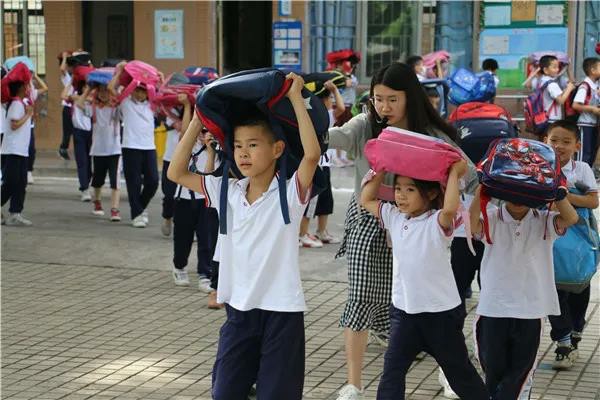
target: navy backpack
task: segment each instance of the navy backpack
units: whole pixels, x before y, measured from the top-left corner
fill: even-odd
[[[205,86],[198,94],[196,100],[196,112],[206,129],[213,134],[223,150],[221,169],[223,179],[227,179],[231,171],[235,176],[241,176],[233,157],[233,128],[231,123],[240,114],[247,113],[249,109],[256,108],[267,117],[276,136],[284,141],[286,150],[278,161],[279,175],[279,192],[283,218],[286,224],[290,222],[286,193],[286,180],[290,178],[297,169],[303,154],[296,117],[291,103],[285,95],[293,82],[286,80],[286,74],[278,69],[264,68],[253,70],[243,71],[220,78]],[[305,88],[302,92],[308,112],[314,126],[323,154],[327,149],[327,143],[329,123],[329,113],[321,100]],[[224,183],[221,187],[220,202],[220,232],[226,234],[226,202],[228,185]],[[318,167],[315,173],[311,195],[316,195],[325,188],[322,172]]]

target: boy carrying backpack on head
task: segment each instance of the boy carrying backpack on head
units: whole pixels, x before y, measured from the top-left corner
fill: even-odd
[[[282,180],[276,174],[277,161],[285,152],[285,143],[277,138],[274,127],[259,109],[233,123],[233,154],[236,166],[245,178],[240,180],[209,176],[201,177],[189,171],[188,166],[192,149],[203,127],[196,111],[190,126],[177,146],[168,171],[168,178],[192,190],[206,195],[207,204],[213,207],[217,205],[222,185],[228,185],[226,220],[228,235],[219,235],[219,268],[218,301],[226,304],[227,320],[221,329],[217,354],[212,376],[212,395],[214,399],[245,399],[255,381],[257,386],[257,398],[264,400],[301,400],[304,378],[305,345],[303,312],[306,308],[298,265],[298,232],[301,219],[310,197],[312,182],[321,154],[319,142],[302,94],[303,79],[292,73],[286,77],[293,82],[287,94],[296,116],[303,153],[298,169],[289,180],[285,181],[290,221],[287,225],[282,218],[279,184]]]
[[[600,58],[595,57],[585,58],[583,65],[583,69],[586,75],[585,79],[578,87],[572,103],[573,110],[580,113],[577,121],[577,125],[579,129],[581,148],[578,154],[578,160],[586,162],[592,168],[595,160],[598,147],[598,115],[600,115],[600,96],[598,93],[598,81],[600,78]]]

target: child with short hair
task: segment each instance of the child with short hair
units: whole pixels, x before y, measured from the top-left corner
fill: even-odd
[[[575,86],[569,81],[565,89],[562,90],[557,80],[559,76],[560,70],[559,62],[556,56],[546,55],[540,58],[539,64],[542,75],[539,82],[539,88],[544,92],[542,97],[544,108],[547,114],[550,123],[563,118],[563,113],[562,106],[569,97]]]
[[[310,201],[300,226],[299,239],[301,247],[319,248],[326,244],[336,244],[341,241],[329,233],[327,229],[328,216],[333,214],[334,202],[331,185],[330,161],[328,155],[325,154],[320,157],[319,165],[323,172],[325,189],[317,196]],[[323,83],[323,90],[317,95],[323,102],[329,113],[330,128],[334,125],[336,119],[344,113],[345,107],[340,92],[333,82],[329,81]],[[318,224],[317,232],[313,235],[308,232],[310,222],[310,218],[317,216]],[[335,99],[335,104],[331,99],[332,94]]]
[[[456,214],[460,205],[459,194],[459,178],[467,172],[467,162],[462,160],[453,164],[450,169],[445,194],[437,182],[423,181],[404,176],[395,176],[394,187],[395,205],[377,200],[377,194],[384,177],[384,172],[370,172],[367,176],[373,179],[365,185],[361,194],[361,205],[380,220],[381,225],[388,230],[391,238],[394,263],[392,288],[391,331],[388,348],[385,355],[384,371],[378,388],[377,400],[404,399],[406,374],[419,352],[424,351],[432,355],[441,367],[453,390],[463,399],[487,400],[489,396],[485,386],[469,358],[462,327],[461,302],[450,264],[450,245],[452,241]]]
[[[88,202],[92,199],[89,189],[92,176],[92,166],[90,152],[92,141],[92,131],[91,108],[89,98],[90,88],[85,83],[85,81],[74,82],[71,95],[70,85],[64,88],[62,94],[63,98],[73,103],[71,110],[71,114],[73,129],[73,139],[75,156],[81,201]]]
[[[585,58],[582,65],[586,78],[579,86],[575,95],[572,106],[574,110],[580,113],[577,123],[581,137],[580,144],[580,148],[578,152],[578,160],[586,162],[591,168],[593,166],[598,148],[598,117],[600,114],[600,96],[598,92],[598,81],[600,78],[600,58],[595,57]]]
[[[485,375],[485,382],[492,399],[517,399],[529,390],[537,362],[537,356],[544,317],[551,315],[560,315],[560,309],[555,287],[553,263],[553,243],[557,237],[564,234],[567,227],[577,222],[579,216],[569,202],[566,188],[561,188],[555,204],[559,212],[542,212],[517,203],[506,202],[495,211],[488,211],[489,231],[492,244],[486,243],[480,271],[481,289],[474,332],[479,360]],[[473,235],[482,236],[483,224],[480,218],[481,185],[476,191],[470,207],[470,219]]]
[[[487,58],[489,59],[485,59],[482,63],[482,70],[490,72],[493,75],[494,81],[496,88],[497,88],[500,82],[499,78],[497,77],[496,73],[499,68],[499,64],[498,64],[497,60],[496,60],[492,58]]]
[[[101,191],[108,173],[111,192],[111,198],[110,221],[117,222],[121,220],[119,208],[120,198],[119,167],[121,154],[120,131],[120,122],[115,104],[111,104],[110,93],[105,85],[99,85],[95,90],[91,103],[84,104],[90,90],[76,100],[75,107],[84,107],[85,111],[91,116],[92,128],[91,146],[88,154],[92,157],[93,167],[91,185],[94,191],[93,196],[93,215],[103,216],[104,212],[101,202]]]
[[[223,182],[221,177],[201,177],[187,170],[191,152],[203,126],[196,113],[189,127],[176,149],[168,173],[168,178],[190,189],[206,194],[208,205],[214,207],[218,202],[222,183],[229,185],[227,220],[228,234],[219,236],[219,262],[218,301],[226,304],[227,320],[221,329],[217,354],[212,376],[213,382],[212,394],[214,399],[245,399],[253,384],[257,383],[257,398],[264,400],[301,400],[304,379],[304,332],[303,313],[306,309],[298,265],[298,229],[304,210],[309,199],[313,177],[320,158],[320,146],[301,93],[304,83],[301,77],[291,73],[287,77],[293,81],[287,95],[296,114],[304,154],[298,169],[287,183],[287,198],[291,223],[285,224],[282,218],[276,170],[277,161],[284,151],[285,143],[276,137],[266,117],[258,109],[234,122],[234,157],[236,165],[246,178],[239,180],[233,179]]]
[[[553,147],[560,161],[562,171],[566,176],[569,188],[582,188],[586,191],[580,194],[570,193],[566,197],[574,207],[582,207],[592,209],[597,209],[599,204],[597,184],[591,167],[584,162],[573,160],[573,155],[578,152],[581,145],[577,127],[573,122],[561,120],[549,125],[546,142]],[[582,333],[585,325],[585,316],[590,296],[590,285],[582,293],[571,293],[563,290],[557,289],[560,308],[560,316],[549,316],[552,329],[550,333],[551,337],[557,344],[555,361],[553,365],[553,369],[567,369],[571,368],[578,355],[578,344],[582,337]]]
[[[8,83],[11,100],[7,106],[7,111],[1,148],[2,158],[2,180],[1,201],[2,207],[10,199],[9,215],[7,219],[2,214],[2,220],[6,225],[23,226],[33,225],[31,221],[22,216],[24,205],[27,182],[27,174],[29,151],[28,152],[31,134],[31,120],[34,112],[33,106],[24,102],[26,96],[28,83],[21,81]]]
[[[73,133],[73,128],[71,116],[71,111],[72,103],[62,98],[62,139],[58,151],[59,156],[66,161],[70,160],[68,149],[70,140]],[[60,79],[63,86],[63,89],[70,86],[72,82],[72,68],[67,63],[67,59],[69,55],[69,52],[63,51],[59,58],[59,64],[61,76]],[[72,92],[67,94],[70,96]]]
[[[417,55],[413,55],[406,59],[406,64],[412,68],[417,76],[418,80],[422,81],[427,79],[426,74],[426,68],[424,65],[424,61],[422,56]]]
[[[131,212],[132,226],[138,228],[145,228],[150,221],[146,209],[157,190],[159,181],[158,172],[156,150],[154,139],[154,113],[149,102],[147,90],[142,86],[137,86],[131,95],[123,100],[119,106],[123,124],[122,154],[123,158],[123,168]],[[117,66],[113,78],[108,86],[113,96],[117,96],[117,88],[120,77],[126,62],[120,62]]]

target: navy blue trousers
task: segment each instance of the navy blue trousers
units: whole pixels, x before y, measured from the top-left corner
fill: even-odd
[[[88,190],[92,176],[92,165],[90,153],[92,142],[92,132],[74,128],[73,133],[75,156],[79,185],[79,191]]]
[[[581,151],[578,160],[586,162],[592,168],[596,157],[596,153],[598,148],[598,127],[594,126],[587,126],[581,125],[580,127],[579,125],[580,135]]]
[[[462,330],[463,318],[460,306],[447,311],[430,313],[409,314],[392,306],[390,310],[391,331],[388,349],[385,354],[384,361],[384,368],[377,392],[377,400],[405,400],[405,387],[406,375],[412,363],[419,352],[424,351],[433,356],[442,369],[452,388],[463,400],[488,400],[489,396],[484,383],[469,359],[468,352]]]
[[[557,341],[569,334],[573,331],[582,332],[585,326],[585,316],[590,298],[590,285],[585,290],[580,293],[572,293],[561,290],[557,290],[560,306],[561,315],[557,316],[548,316],[552,327],[550,334],[552,340]]]
[[[163,163],[161,175],[161,189],[163,193],[162,206],[162,217],[165,219],[169,219],[173,218],[174,213],[175,199],[175,192],[177,187],[176,183],[168,179],[167,175],[167,171],[170,164],[170,161],[163,160]]]
[[[174,230],[173,234],[174,252],[173,264],[178,269],[184,269],[187,265],[193,242],[194,235],[197,235],[197,256],[198,262],[197,271],[198,275],[208,278],[212,278],[212,261],[216,245],[218,230],[218,219],[216,209],[206,207],[204,199],[186,200],[188,199],[176,199],[174,209]],[[185,187],[181,190],[188,190]]]
[[[9,213],[21,213],[23,209],[24,205],[27,182],[28,157],[10,154],[1,156],[2,162],[2,175],[1,202],[2,206],[10,200]]]
[[[34,168],[34,166],[36,155],[35,137],[34,132],[34,128],[31,128],[30,145],[29,143],[28,154],[29,154],[28,161],[28,172],[32,172]]]
[[[497,318],[482,316],[476,321],[475,332],[480,363],[485,374],[485,381],[492,400],[517,400],[529,378],[533,374],[536,363],[542,326],[542,319]]]
[[[126,148],[122,148],[123,167],[131,213],[131,219],[134,219],[144,211],[153,197],[157,190],[159,181],[156,154],[156,150],[145,150]]]
[[[257,400],[301,400],[304,381],[305,341],[303,312],[279,312],[256,309],[248,311],[239,311],[226,304],[227,320],[221,328],[217,354],[212,376],[213,387],[212,394],[214,400],[247,400],[252,385],[256,382]]]

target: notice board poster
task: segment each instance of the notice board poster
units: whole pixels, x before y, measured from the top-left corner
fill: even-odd
[[[521,88],[521,84],[526,78],[527,57],[534,52],[548,50],[566,52],[568,44],[567,19],[567,2],[555,0],[516,0],[510,1],[484,0],[482,10],[482,21],[483,29],[480,34],[479,51],[479,63],[488,58],[493,58],[497,60],[500,68],[497,72],[500,82],[500,88]]]
[[[302,23],[299,21],[277,21],[273,23],[273,64],[275,68],[290,70],[300,72],[302,68]]]
[[[184,59],[183,28],[183,10],[155,10],[154,26],[155,38],[155,59]]]

